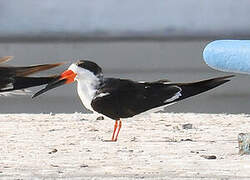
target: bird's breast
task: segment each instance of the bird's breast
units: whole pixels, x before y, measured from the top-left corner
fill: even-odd
[[[87,108],[89,110],[94,111],[91,105],[91,103],[93,99],[96,92],[96,91],[92,86],[88,86],[84,84],[82,84],[78,82],[78,84],[77,88],[78,94],[82,102],[86,109]]]

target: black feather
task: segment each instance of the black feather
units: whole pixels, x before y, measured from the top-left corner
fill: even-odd
[[[52,81],[58,78],[58,76],[44,77],[25,77],[27,76],[35,73],[41,71],[47,70],[58,66],[64,64],[62,63],[56,63],[54,64],[44,64],[29,66],[18,67],[10,66],[4,66],[0,67],[0,92],[6,92],[10,91],[23,89],[35,86],[39,86],[45,84],[47,84]],[[7,56],[0,58],[0,63],[1,63],[5,62],[13,58],[10,56]]]
[[[98,90],[94,98],[91,103],[92,108],[96,111],[105,115],[113,119],[116,119],[132,117],[136,115],[154,108],[160,107],[168,104],[182,100],[187,98],[204,92],[214,88],[223,84],[231,80],[227,79],[234,76],[225,76],[196,82],[188,83],[172,83],[168,81],[164,80],[163,81],[147,82],[141,83],[123,79],[117,79],[109,78],[105,79],[102,86]]]
[[[0,79],[0,92],[6,92],[16,90],[24,89],[32,87],[39,86],[45,84],[47,84],[55,79],[59,78],[56,76],[52,76],[54,77],[11,77],[3,79],[4,78]]]

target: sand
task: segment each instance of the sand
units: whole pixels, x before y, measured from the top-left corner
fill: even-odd
[[[125,120],[119,136],[118,142],[105,142],[104,140],[111,139],[114,123],[111,119],[96,120],[98,115],[76,113],[72,114],[0,114],[0,179],[97,179],[173,179],[250,179],[250,155],[239,156],[238,151],[238,144],[237,139],[238,133],[245,132],[250,132],[250,115],[244,114],[233,115],[219,114],[199,114],[187,113],[183,114],[165,113],[155,113]],[[203,156],[213,156],[217,159],[207,159]],[[189,124],[193,126],[187,125],[187,129],[183,129],[183,124]]]

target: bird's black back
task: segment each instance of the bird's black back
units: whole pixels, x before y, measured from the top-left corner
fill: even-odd
[[[91,104],[94,110],[107,116],[113,119],[125,118],[133,116],[156,107],[164,105],[164,101],[170,98],[176,94],[180,90],[177,86],[173,85],[165,85],[161,83],[140,83],[128,80],[122,79],[106,79],[104,84],[98,91],[96,95]],[[97,96],[103,93],[107,93],[108,95],[100,97]]]

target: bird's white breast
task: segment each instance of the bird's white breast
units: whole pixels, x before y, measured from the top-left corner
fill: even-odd
[[[99,79],[91,72],[87,70],[80,68],[79,69],[75,64],[71,65],[69,69],[70,69],[77,73],[77,75],[75,79],[77,82],[77,88],[78,94],[84,106],[88,109],[92,111],[94,111],[91,105],[91,103],[95,95],[97,90],[96,87],[97,87],[99,83]]]
[[[78,82],[77,88],[78,94],[84,106],[88,109],[92,111],[94,111],[91,105],[91,103],[93,99],[96,92],[96,90],[92,87],[79,81]]]

